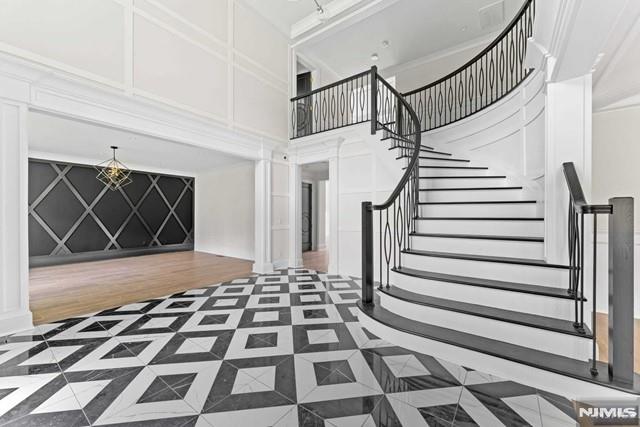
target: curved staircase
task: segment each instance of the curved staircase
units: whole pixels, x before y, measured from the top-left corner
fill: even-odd
[[[384,203],[362,202],[362,297],[359,320],[369,331],[393,343],[464,365],[572,396],[616,396],[640,393],[638,376],[629,384],[611,376],[607,365],[596,361],[595,336],[584,317],[584,223],[579,227],[578,216],[593,213],[572,192],[569,218],[570,262],[561,265],[544,261],[544,219],[536,197],[505,174],[443,149],[421,145],[422,133],[462,120],[503,99],[532,74],[524,65],[527,37],[532,36],[535,2],[528,0],[509,25],[490,46],[456,71],[429,85],[401,95],[374,68],[292,100],[292,139],[351,125],[370,122],[372,135],[382,131],[381,139],[404,165],[402,178]],[[611,214],[609,205],[595,214]]]

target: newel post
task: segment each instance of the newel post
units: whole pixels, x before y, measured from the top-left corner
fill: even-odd
[[[377,131],[377,99],[378,97],[377,66],[371,66],[370,89],[370,110],[371,130],[371,134],[375,135]]]
[[[363,201],[361,206],[362,224],[362,248],[361,252],[362,256],[362,304],[373,304],[373,284],[374,280],[373,273],[373,215],[372,202],[367,201]]]
[[[633,383],[634,373],[634,199],[630,197],[618,197],[609,199],[609,203],[614,207],[609,219],[609,240],[608,244],[609,272],[608,297],[609,304],[608,321],[608,363],[609,374],[613,379],[628,383]]]

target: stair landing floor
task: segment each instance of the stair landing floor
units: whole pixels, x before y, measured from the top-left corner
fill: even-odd
[[[399,426],[454,425],[506,426],[521,425],[576,425],[572,402],[562,397],[387,343],[363,328],[357,319],[360,284],[350,277],[324,274],[304,269],[289,269],[235,280],[42,325],[28,331],[0,339],[0,424],[62,426],[117,425],[208,426]]]

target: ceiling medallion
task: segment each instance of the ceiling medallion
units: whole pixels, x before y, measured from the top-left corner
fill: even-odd
[[[114,191],[131,183],[133,181],[130,177],[131,171],[122,163],[116,159],[115,151],[119,148],[116,146],[109,147],[113,150],[113,157],[95,166],[95,169],[99,172],[96,178],[108,187],[110,190]]]

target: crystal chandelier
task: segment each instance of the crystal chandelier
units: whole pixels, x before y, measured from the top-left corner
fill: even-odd
[[[132,181],[130,177],[131,171],[122,163],[116,159],[116,154],[117,146],[113,146],[109,147],[113,150],[113,157],[95,166],[96,170],[99,172],[96,178],[107,186],[110,190],[114,191],[131,183]]]

